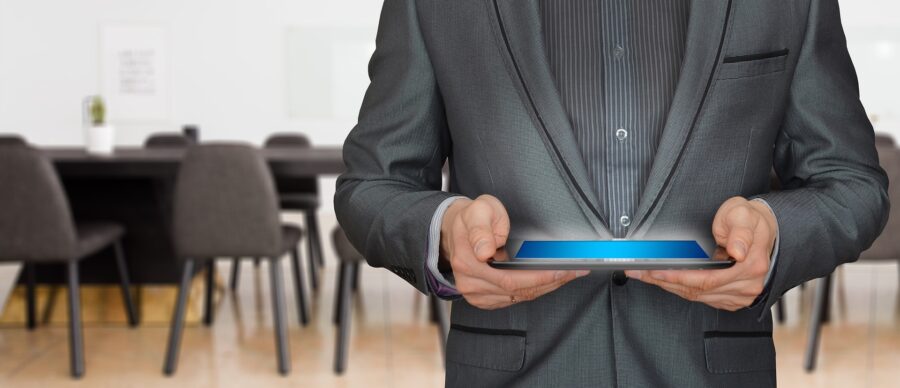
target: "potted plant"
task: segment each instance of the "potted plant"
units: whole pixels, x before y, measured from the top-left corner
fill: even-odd
[[[105,122],[106,108],[104,101],[100,96],[93,96],[90,101],[89,111],[90,117],[90,125],[88,129],[88,152],[92,154],[105,155],[109,155],[113,153],[114,145],[114,128]]]

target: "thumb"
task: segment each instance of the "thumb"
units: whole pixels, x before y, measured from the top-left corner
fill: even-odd
[[[494,256],[498,248],[505,245],[509,230],[509,219],[505,209],[497,199],[491,196],[483,195],[474,200],[466,209],[463,220],[468,230],[469,240],[476,257],[481,261],[486,261]]]

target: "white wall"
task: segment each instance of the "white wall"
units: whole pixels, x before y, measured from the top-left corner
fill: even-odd
[[[160,23],[168,27],[170,110],[168,119],[153,123],[116,123],[120,145],[137,145],[152,131],[175,130],[187,122],[201,125],[203,139],[238,139],[258,143],[274,131],[304,131],[318,144],[340,144],[355,121],[352,107],[359,104],[366,81],[366,53],[346,53],[373,41],[381,4],[380,0],[0,0],[0,132],[18,132],[40,145],[82,145],[80,101],[85,96],[99,91],[99,30],[102,23]],[[900,4],[892,0],[842,0],[845,27],[860,76],[863,100],[870,112],[879,116],[878,129],[900,135],[900,105],[895,94],[900,92],[900,80],[895,71],[900,68]],[[290,95],[289,86],[305,68],[288,68],[289,57],[288,30],[305,29],[324,35],[314,39],[339,42],[333,50],[343,60],[326,75],[332,81],[310,85],[306,101],[327,93],[340,99],[336,112],[302,117],[304,110],[289,106],[290,101],[304,100]],[[334,180],[325,180],[322,186],[330,191]]]
[[[889,133],[900,140],[900,100],[897,95],[900,91],[900,32],[900,2],[893,0],[842,0],[841,5],[843,22],[850,52],[855,64],[860,84],[861,99],[870,116],[878,116],[874,123],[876,131]]]
[[[0,0],[0,133],[9,132],[24,134],[31,142],[41,145],[83,145],[81,126],[81,101],[84,96],[97,93],[100,86],[99,61],[100,26],[105,23],[157,23],[167,26],[170,100],[170,116],[163,121],[143,123],[115,123],[119,145],[138,145],[151,132],[178,130],[183,123],[200,124],[203,140],[234,139],[260,143],[268,134],[278,131],[304,131],[317,144],[340,144],[355,122],[355,114],[346,114],[348,104],[358,107],[366,84],[367,54],[350,56],[357,63],[344,63],[332,78],[346,81],[333,83],[338,91],[324,90],[343,97],[345,107],[338,115],[320,114],[310,118],[290,117],[288,102],[287,35],[291,28],[315,28],[324,35],[316,38],[328,41],[330,32],[346,35],[343,30],[351,30],[362,42],[373,42],[381,4],[376,0]],[[334,183],[332,178],[322,181],[324,202],[329,208]],[[323,91],[310,88],[312,98]]]
[[[106,22],[160,23],[168,26],[171,100],[170,119],[158,123],[136,124],[118,123],[121,144],[139,144],[148,132],[177,129],[182,123],[199,123],[205,139],[240,139],[258,142],[273,131],[302,130],[309,133],[317,144],[339,144],[355,121],[353,116],[310,119],[288,117],[286,39],[288,29],[295,26],[362,27],[363,39],[373,41],[381,4],[375,0],[322,1],[318,0],[0,0],[0,96],[0,132],[23,132],[37,145],[80,144],[80,101],[85,95],[96,93],[99,87],[98,48],[100,24]],[[366,61],[342,67],[359,73],[345,75],[358,80],[366,74]]]

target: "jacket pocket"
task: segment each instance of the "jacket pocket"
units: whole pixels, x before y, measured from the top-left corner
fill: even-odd
[[[770,332],[705,332],[704,337],[704,343],[707,368],[710,373],[719,374],[775,370],[775,347]]]
[[[730,79],[750,77],[780,72],[784,70],[786,65],[789,52],[788,48],[775,51],[735,56],[729,56],[725,57],[720,67],[718,79]]]
[[[469,366],[504,371],[518,371],[523,367],[525,356],[526,332],[519,330],[493,329],[465,326],[452,324],[449,334],[446,352],[447,361]]]

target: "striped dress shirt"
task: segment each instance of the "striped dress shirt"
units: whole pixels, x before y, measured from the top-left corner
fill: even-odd
[[[559,93],[570,120],[584,160],[594,183],[613,235],[620,238],[626,235],[648,177],[676,87],[684,53],[691,0],[539,0],[544,41],[549,64]]]
[[[649,174],[675,90],[683,59],[691,0],[540,0],[541,21],[546,51],[553,76],[563,104],[567,111],[581,149],[582,156],[592,177],[614,236],[620,238],[625,236]],[[460,196],[446,199],[438,208],[432,218],[426,257],[426,275],[430,290],[445,299],[458,298],[460,294],[454,287],[451,273],[441,273],[438,268],[440,224],[447,207]]]

